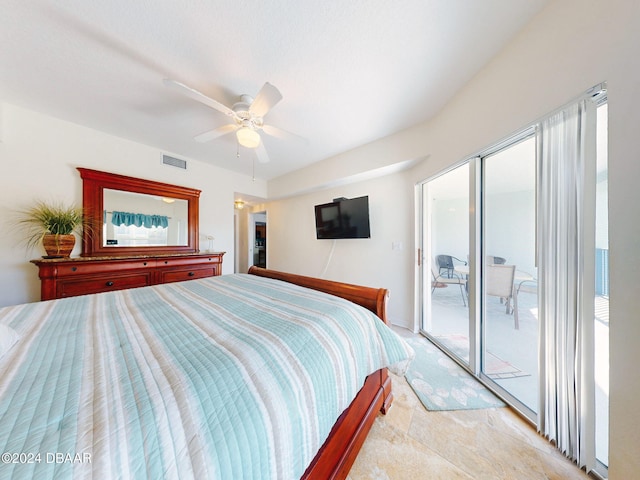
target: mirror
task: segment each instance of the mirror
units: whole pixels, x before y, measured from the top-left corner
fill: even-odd
[[[83,249],[82,256],[123,256],[134,255],[194,253],[198,252],[198,226],[199,190],[82,168],[78,168],[83,182],[83,206],[88,225],[83,234]]]
[[[188,241],[188,202],[183,199],[129,192],[105,188],[103,192],[104,206],[104,214],[102,230],[103,246],[113,246],[117,247],[132,246],[186,246]]]

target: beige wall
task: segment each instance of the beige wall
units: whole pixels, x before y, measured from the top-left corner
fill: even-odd
[[[406,180],[402,172],[374,179],[267,203],[268,221],[268,244],[267,256],[269,268],[311,276],[375,287],[390,288],[388,319],[395,324],[411,327],[413,316],[413,270],[412,263],[413,241],[411,230],[413,219],[413,191],[406,188]],[[314,205],[330,202],[337,197],[353,198],[369,195],[371,239],[358,239],[316,240]],[[400,244],[401,249],[392,249],[394,243]]]
[[[215,236],[214,250],[227,252],[224,258],[223,273],[232,273],[234,269],[233,204],[235,190],[258,196],[266,196],[266,183],[200,162],[187,159],[189,168],[185,171],[161,164],[161,153],[171,153],[118,138],[93,130],[4,103],[2,110],[2,135],[0,146],[0,223],[3,229],[0,238],[0,306],[40,300],[40,285],[36,267],[28,261],[44,254],[39,248],[28,250],[21,242],[21,236],[12,230],[16,211],[31,206],[35,199],[82,203],[82,183],[76,167],[84,167],[196,188],[202,190],[200,201],[200,229],[202,234]],[[206,238],[200,238],[201,249],[206,249],[208,245]],[[73,254],[80,252],[79,241]]]

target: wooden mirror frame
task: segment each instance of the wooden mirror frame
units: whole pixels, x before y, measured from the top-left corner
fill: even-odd
[[[115,257],[139,255],[178,254],[198,253],[199,249],[199,202],[200,190],[104,172],[78,167],[83,183],[83,207],[85,218],[85,227],[83,231],[83,240],[82,256],[94,257],[98,256]],[[188,244],[183,246],[151,246],[117,247],[104,245],[102,224],[104,205],[104,188],[110,189],[186,200],[188,204]],[[96,228],[92,228],[92,224],[96,224]]]

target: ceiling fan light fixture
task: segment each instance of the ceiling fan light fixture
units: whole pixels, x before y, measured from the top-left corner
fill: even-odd
[[[238,143],[244,147],[249,148],[257,148],[260,142],[260,137],[259,133],[252,129],[248,127],[240,127],[236,132]]]

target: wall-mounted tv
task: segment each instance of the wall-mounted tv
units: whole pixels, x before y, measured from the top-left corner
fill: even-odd
[[[317,239],[370,238],[369,209],[368,196],[350,199],[342,198],[336,199],[332,202],[315,206],[316,233]]]

